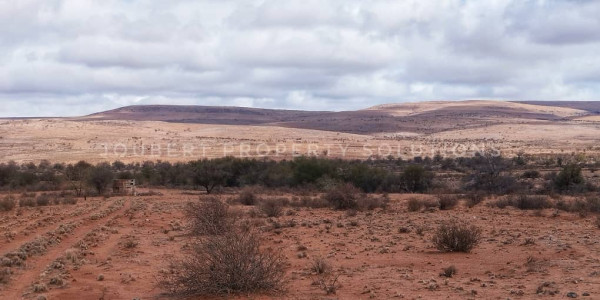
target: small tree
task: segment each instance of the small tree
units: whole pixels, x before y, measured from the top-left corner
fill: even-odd
[[[584,184],[584,179],[581,172],[581,167],[574,164],[568,164],[561,170],[554,180],[554,184],[559,191],[569,191],[575,188]]]
[[[228,177],[228,173],[224,166],[218,164],[218,162],[214,160],[209,160],[205,159],[200,161],[190,162],[193,170],[193,180],[194,184],[203,187],[206,191],[208,195],[217,187],[223,185],[226,181]]]
[[[109,164],[100,164],[95,167],[91,168],[87,178],[87,182],[97,190],[100,195],[104,194],[108,185],[112,182],[114,175]]]
[[[429,187],[431,183],[431,176],[422,166],[418,165],[408,165],[402,174],[401,180],[402,180],[405,190],[409,192],[422,192],[426,191]]]

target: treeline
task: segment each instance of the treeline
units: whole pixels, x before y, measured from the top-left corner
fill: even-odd
[[[526,191],[539,193],[556,192],[578,193],[597,190],[595,186],[585,180],[582,174],[582,168],[586,167],[594,171],[596,166],[562,158],[554,160],[551,165],[546,159],[543,165],[534,164],[523,157],[508,158],[483,154],[470,157],[453,159],[438,157],[415,158],[410,160],[394,159],[370,160],[365,161],[301,157],[290,160],[277,161],[265,159],[250,159],[229,157],[174,163],[161,161],[125,164],[119,161],[94,165],[81,161],[75,164],[53,164],[47,161],[19,165],[13,162],[0,164],[0,189],[36,191],[72,189],[79,196],[92,193],[106,194],[113,179],[135,179],[141,185],[173,188],[204,189],[208,194],[221,187],[238,187],[252,185],[261,185],[267,187],[308,187],[324,190],[342,183],[349,183],[367,193],[378,192],[472,192],[481,191],[497,194],[506,194]],[[553,167],[559,172],[542,172],[538,169]],[[450,181],[458,181],[458,185],[449,185]]]

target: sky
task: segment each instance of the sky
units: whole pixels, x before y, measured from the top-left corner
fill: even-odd
[[[600,1],[580,0],[399,0],[395,1],[379,0],[216,0],[212,1],[160,0],[0,0],[0,117],[31,116],[69,116],[82,115],[128,105],[161,104],[219,105],[310,110],[354,110],[379,104],[435,100],[488,99],[511,100],[598,100],[600,92]]]

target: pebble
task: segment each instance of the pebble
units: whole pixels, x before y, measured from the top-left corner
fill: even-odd
[[[573,292],[569,292],[568,294],[567,292],[567,297],[570,298],[577,298],[578,294],[577,296],[577,293]]]

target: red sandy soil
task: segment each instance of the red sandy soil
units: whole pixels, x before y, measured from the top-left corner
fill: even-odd
[[[597,299],[600,295],[600,230],[594,223],[596,216],[582,217],[576,214],[546,210],[539,212],[492,208],[483,203],[471,208],[461,205],[449,211],[429,210],[408,213],[405,202],[411,197],[433,197],[417,195],[391,195],[390,208],[358,213],[354,216],[326,208],[320,209],[287,207],[283,216],[272,219],[257,217],[252,222],[261,233],[264,246],[282,250],[288,260],[286,292],[275,295],[245,295],[232,298],[247,299],[519,299],[544,298],[556,290],[558,298],[565,298],[568,292],[576,292],[581,299]],[[0,212],[0,255],[16,250],[24,243],[55,229],[61,224],[74,223],[76,227],[60,237],[43,252],[28,258],[24,267],[14,267],[10,282],[0,286],[0,299],[35,299],[42,294],[51,299],[171,299],[157,285],[158,278],[168,265],[169,259],[184,255],[189,244],[182,208],[187,201],[197,201],[197,194],[175,190],[159,190],[163,195],[80,199],[76,205],[63,205],[34,208],[18,208],[9,212]],[[471,253],[441,253],[432,245],[431,238],[440,222],[453,218],[465,220],[483,229],[483,240]],[[312,283],[317,276],[310,271],[311,262],[318,257],[324,258],[339,277],[340,286],[335,295],[329,295]],[[452,265],[459,271],[452,278],[440,277],[442,269]],[[33,284],[45,284],[47,291],[33,292]],[[231,206],[233,210],[250,211],[253,207]],[[62,279],[62,283],[50,284],[54,277]],[[282,224],[281,228],[273,229],[273,221]],[[407,228],[409,232],[401,233],[398,228]],[[262,197],[281,197],[271,193]],[[224,200],[234,195],[220,195]]]

